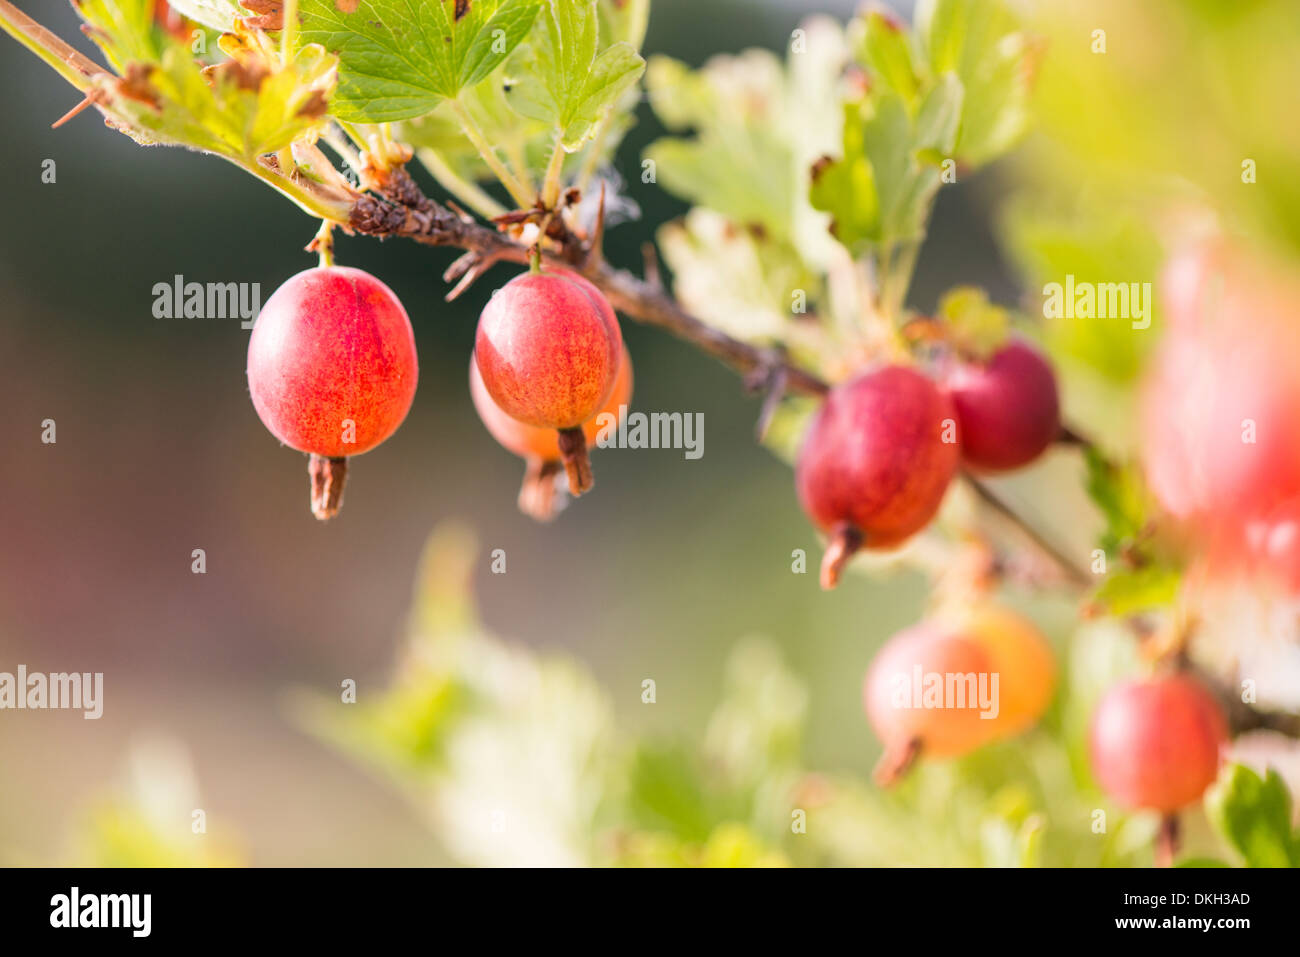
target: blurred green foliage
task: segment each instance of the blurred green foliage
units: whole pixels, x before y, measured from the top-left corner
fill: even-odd
[[[1048,341],[1062,374],[1069,417],[1114,453],[1131,453],[1134,447],[1135,385],[1162,326],[1158,269],[1166,254],[1207,229],[1220,229],[1253,245],[1294,257],[1300,254],[1300,183],[1286,173],[1300,156],[1300,129],[1279,119],[1290,114],[1300,78],[1300,19],[1291,0],[1252,0],[1240,3],[1106,0],[1066,0],[1032,5],[1028,26],[1045,46],[1033,94],[1034,135],[1013,162],[1016,186],[1002,216],[1004,238],[1028,285],[1026,300],[1039,308],[1041,286],[1072,274],[1078,282],[1151,282],[1157,294],[1153,327],[1134,330],[1126,319],[1049,320]],[[1256,180],[1246,183],[1242,164],[1254,160]]]
[[[1285,1],[1039,4],[1023,22],[996,0],[922,0],[912,29],[873,11],[844,27],[820,17],[804,23],[787,58],[763,50],[717,57],[700,70],[655,57],[645,78],[652,105],[670,134],[647,150],[662,186],[694,206],[659,235],[682,302],[712,324],[740,337],[776,342],[832,379],[882,351],[873,313],[899,311],[948,158],[963,176],[1018,144],[1033,118],[1038,131],[1016,159],[1017,184],[1002,234],[1032,288],[1058,280],[1154,282],[1164,254],[1206,214],[1261,244],[1300,251],[1300,185],[1285,175],[1300,142],[1287,110],[1295,94],[1298,21]],[[488,634],[469,594],[477,544],[466,530],[446,524],[429,544],[403,655],[389,688],[361,691],[357,705],[302,692],[291,699],[301,725],[379,773],[403,794],[455,860],[469,864],[744,866],[830,864],[1127,865],[1148,863],[1155,818],[1110,809],[1089,780],[1086,720],[1102,689],[1139,667],[1130,634],[1115,620],[1085,624],[1064,644],[1061,688],[1049,716],[1031,733],[954,762],[922,764],[900,787],[886,793],[851,775],[806,767],[802,745],[812,694],[768,642],[751,638],[735,648],[717,704],[700,741],[632,737],[614,722],[612,698],[572,659],[531,653]],[[524,22],[529,2],[478,3],[472,20],[441,24],[455,43],[421,49],[431,62],[415,104],[394,102],[401,75],[367,76],[364,56],[343,59],[341,114],[359,120],[403,119],[396,135],[417,147],[438,180],[484,181],[491,170],[446,102],[454,99],[503,158],[527,175],[545,166],[557,133],[583,183],[607,160],[630,124],[647,3],[592,0]],[[140,127],[162,123],[168,137],[247,159],[316,126],[301,110],[303,86],[329,87],[333,61],[310,45],[260,94],[200,80],[197,66],[153,25],[143,0],[95,0],[84,7],[93,23],[125,16],[131,29],[110,36],[105,51],[117,66],[134,59],[156,66],[162,110],[124,104]],[[1045,335],[1063,376],[1068,414],[1113,453],[1132,453],[1133,389],[1160,326],[1145,331],[1124,320],[1049,321]],[[1188,838],[1189,863],[1297,864],[1290,798],[1279,777],[1230,765]],[[191,839],[188,806],[148,789],[104,802],[78,837],[77,860],[106,864],[213,864],[239,860],[224,844]],[[1141,537],[1147,505],[1133,470],[1091,456],[1086,483],[1107,524],[1102,547],[1120,552]],[[1169,602],[1178,573],[1158,562],[1106,581],[1097,596],[1117,616]],[[1009,318],[978,291],[960,290],[940,307],[940,317],[978,342]],[[810,404],[790,400],[773,427],[771,442],[788,456]],[[511,53],[478,42],[507,11]],[[205,16],[227,17],[222,2],[181,5]],[[335,18],[329,3],[303,3],[308,17]],[[332,36],[336,26],[315,24],[300,39]],[[1257,162],[1258,182],[1242,182],[1241,163]],[[885,294],[877,305],[865,291],[874,281]]]
[[[1059,697],[1040,729],[954,762],[924,763],[897,788],[885,792],[851,775],[808,769],[801,754],[810,694],[769,642],[753,638],[738,644],[727,667],[720,699],[700,740],[633,738],[612,723],[612,704],[584,667],[561,657],[538,655],[498,641],[479,622],[468,590],[478,546],[466,529],[446,524],[431,539],[422,567],[410,637],[389,689],[363,692],[355,705],[300,692],[292,700],[300,724],[386,776],[428,823],[455,861],[476,865],[774,866],[840,865],[1109,866],[1148,863],[1156,818],[1110,810],[1089,781],[1084,739],[1088,713],[1103,690],[1135,665],[1133,642],[1121,626],[1103,622],[1090,626],[1071,644]],[[1201,852],[1215,844],[1194,840],[1190,847]]]
[[[77,818],[66,849],[57,864],[82,867],[232,867],[246,864],[246,854],[227,823],[210,822],[200,800],[197,782],[184,746],[168,736],[136,740],[128,755],[121,784],[90,801]]]

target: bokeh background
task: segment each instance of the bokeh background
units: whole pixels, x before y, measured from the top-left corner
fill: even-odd
[[[0,188],[7,227],[0,231],[0,369],[8,439],[0,459],[0,670],[105,672],[104,717],[86,722],[78,712],[7,712],[0,716],[0,864],[76,860],[79,824],[124,783],[139,742],[163,735],[182,749],[148,751],[170,769],[189,761],[211,829],[233,835],[243,860],[260,865],[437,864],[447,859],[426,825],[380,780],[299,728],[285,704],[293,688],[335,695],[342,679],[355,678],[361,699],[386,685],[408,620],[418,560],[431,530],[450,517],[474,529],[484,549],[505,549],[509,571],[493,576],[485,553],[472,582],[488,628],[515,643],[579,658],[609,692],[619,724],[635,732],[698,739],[716,702],[725,659],[737,640],[756,633],[772,638],[811,691],[805,752],[809,766],[867,773],[879,752],[859,710],[861,673],[883,639],[918,616],[925,582],[906,572],[882,582],[862,577],[827,595],[812,575],[791,575],[791,550],[805,548],[815,564],[821,546],[796,504],[789,467],[752,441],[757,405],[729,370],[655,330],[623,323],[638,375],[633,408],[704,413],[705,456],[689,462],[676,450],[597,452],[597,490],[548,526],[535,525],[514,509],[521,464],[492,441],[474,416],[465,381],[476,317],[505,266],[449,306],[440,276],[454,252],[341,236],[338,261],[374,272],[398,293],[414,321],[421,365],[420,391],[405,426],[378,450],[354,462],[341,517],[323,526],[308,513],[305,459],[271,439],[250,405],[244,373],[248,333],[234,320],[154,319],[152,286],[181,273],[188,281],[260,282],[263,296],[315,259],[303,251],[317,224],[259,183],[217,159],[137,146],[87,113],[56,131],[48,125],[75,103],[75,92],[7,38],[0,45],[4,135],[0,140]],[[1022,288],[993,239],[997,170],[943,190],[909,302],[924,309],[955,284],[980,283],[996,301],[1014,301]],[[800,18],[814,11],[847,17],[852,0],[655,0],[646,50],[700,65],[711,54],[759,46],[781,51]],[[640,268],[640,246],[686,205],[629,175],[643,218],[609,233],[606,254],[617,264]],[[663,132],[644,106],[618,165],[635,172],[642,148]],[[75,15],[61,0],[24,5],[64,37],[77,36]],[[1034,519],[1065,522],[1085,541],[1090,526],[1058,501]],[[1035,612],[1053,634],[1068,620],[1068,609],[1047,602]],[[1053,462],[1025,483],[1057,482],[1074,464]],[[56,419],[58,444],[40,443],[41,420]],[[657,680],[658,704],[641,704],[641,680]],[[206,550],[207,574],[191,574],[192,549]],[[44,160],[57,162],[57,182],[40,181]]]
[[[13,438],[0,460],[0,659],[6,670],[105,672],[105,714],[98,722],[67,712],[5,712],[0,738],[0,848],[41,861],[62,848],[72,819],[118,781],[134,738],[164,730],[187,745],[209,818],[238,828],[254,864],[426,864],[439,858],[430,834],[386,788],[287,721],[282,698],[289,685],[332,689],[354,677],[362,696],[385,681],[408,614],[418,554],[439,519],[458,516],[477,530],[485,549],[506,549],[508,574],[492,575],[485,556],[475,583],[486,621],[496,632],[537,648],[567,648],[594,668],[629,726],[696,734],[714,704],[723,660],[736,639],[757,631],[778,640],[817,691],[809,753],[822,764],[871,767],[857,685],[873,646],[914,615],[922,584],[863,585],[823,596],[813,575],[790,574],[791,549],[820,550],[794,499],[790,469],[751,439],[757,408],[729,370],[653,329],[623,323],[638,371],[634,407],[704,413],[705,455],[691,462],[674,450],[608,451],[597,457],[599,491],[543,527],[514,510],[521,465],[487,436],[472,410],[465,382],[476,317],[506,266],[451,305],[439,276],[454,254],[405,243],[339,238],[338,261],[374,272],[395,290],[413,318],[421,364],[421,386],[407,422],[384,447],[354,463],[341,519],[320,526],[307,511],[305,461],[267,435],[250,404],[244,372],[248,333],[236,321],[154,319],[152,286],[178,273],[197,281],[260,282],[264,299],[288,276],[311,265],[312,220],[257,182],[217,159],[137,145],[102,126],[93,112],[55,131],[48,126],[75,102],[75,92],[7,37],[0,54],[0,82],[11,91],[0,152],[7,229],[0,231],[0,371]],[[657,1],[646,47],[698,65],[714,53],[756,46],[782,50],[798,20],[813,8],[846,18],[851,2]],[[1006,283],[990,242],[969,242],[984,229],[973,185],[945,193],[914,295],[921,302],[958,279]],[[687,208],[657,188],[628,177],[644,218],[610,231],[608,256],[634,268],[655,227]],[[69,5],[52,0],[29,9],[92,55]],[[645,107],[618,164],[635,172],[642,147],[663,132]],[[640,681],[650,675],[659,683],[659,705],[640,704]],[[58,443],[40,444],[40,422],[56,419]],[[191,574],[193,548],[206,549],[207,574]],[[45,159],[56,160],[56,183],[40,182]],[[576,601],[587,613],[577,620],[561,612]]]

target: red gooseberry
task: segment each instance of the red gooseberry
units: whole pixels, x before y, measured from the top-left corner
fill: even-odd
[[[795,483],[802,506],[814,523],[832,537],[822,562],[821,583],[824,588],[834,587],[844,564],[857,548],[888,548],[896,546],[931,522],[958,467],[959,447],[946,433],[956,420],[952,402],[927,378],[913,368],[891,365],[864,374],[832,390],[807,429],[796,464]]]
[[[377,278],[359,269],[333,266],[309,269],[290,278],[268,299],[257,319],[249,341],[247,376],[253,404],[264,425],[283,443],[310,455],[313,513],[321,520],[334,516],[341,504],[347,458],[372,450],[395,432],[411,408],[418,380],[418,363],[410,319],[394,293]]]

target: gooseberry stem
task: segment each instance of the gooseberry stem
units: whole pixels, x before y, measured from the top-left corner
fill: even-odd
[[[555,146],[546,171],[541,198],[544,208],[553,211],[559,202],[562,184],[563,165],[566,154],[561,137],[557,133]]]
[[[494,149],[465,106],[459,99],[450,99],[451,107],[461,125],[463,132],[475,147],[484,161],[505,187],[520,208],[528,208],[533,202],[527,190],[519,180],[499,158]]]
[[[334,248],[332,233],[333,224],[328,220],[323,220],[314,240],[312,246],[318,254],[320,268],[329,268],[335,265]]]
[[[281,33],[281,63],[286,66],[293,60],[293,47],[296,42],[299,22],[298,13],[298,0],[284,0],[283,8],[283,25]]]

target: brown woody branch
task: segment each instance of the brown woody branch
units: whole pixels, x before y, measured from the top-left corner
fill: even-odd
[[[616,309],[636,320],[662,328],[748,376],[754,375],[766,380],[781,379],[787,392],[816,396],[827,394],[830,385],[811,373],[789,363],[779,351],[738,340],[714,328],[688,312],[658,284],[638,278],[629,272],[610,266],[594,248],[561,225],[547,233],[556,241],[544,258],[552,264],[577,270],[602,289]],[[404,169],[392,169],[378,194],[363,195],[353,209],[350,225],[356,232],[383,237],[401,236],[426,245],[461,248],[466,253],[448,269],[445,279],[458,282],[454,295],[497,262],[527,263],[529,248],[505,234],[461,216],[427,197]]]

